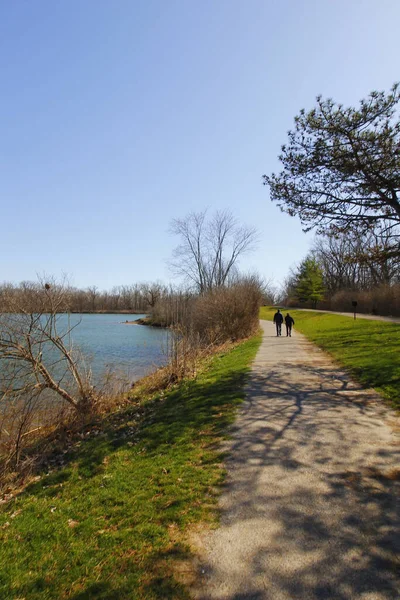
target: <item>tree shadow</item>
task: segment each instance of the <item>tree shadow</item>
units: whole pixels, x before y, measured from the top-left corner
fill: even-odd
[[[159,397],[143,406],[133,406],[119,413],[85,426],[68,440],[68,446],[65,450],[54,452],[36,472],[43,478],[31,484],[20,494],[20,501],[29,496],[51,499],[56,496],[61,497],[70,479],[78,477],[88,481],[102,474],[106,468],[105,459],[122,450],[131,461],[135,461],[138,451],[144,448],[149,463],[164,453],[166,448],[201,437],[204,452],[195,467],[220,463],[220,456],[214,451],[216,436],[224,435],[232,422],[234,413],[233,408],[239,404],[244,395],[243,387],[249,370],[232,367],[229,372],[221,371],[220,377],[215,380],[215,374],[211,374],[208,380],[193,381],[181,386],[163,398]],[[187,598],[186,592],[170,571],[157,567],[165,561],[181,561],[188,556],[187,551],[173,547],[163,551],[150,551],[146,559],[146,565],[141,564],[140,568],[146,567],[146,577],[140,597],[159,598]],[[123,587],[119,587],[120,579],[113,581],[112,577],[108,580],[99,579],[98,583],[88,582],[86,587],[70,597],[76,600],[95,598],[125,599],[135,597]],[[160,521],[165,528],[175,520],[174,510],[169,517],[169,509],[182,503],[178,486],[175,499],[160,515]],[[19,595],[28,597],[42,585],[50,585],[38,577],[18,588]],[[215,495],[215,489],[209,490],[210,496]],[[3,510],[12,510],[11,504]],[[54,573],[59,568],[55,565]]]
[[[390,327],[382,327],[382,324],[377,322],[375,332],[369,329],[336,327],[324,332],[320,340],[315,340],[331,352],[347,353],[351,349],[352,374],[365,386],[371,386],[383,389],[391,387],[391,403],[395,408],[400,406],[400,396],[398,392],[400,381],[400,366],[397,360],[388,360],[388,354],[396,353],[399,341],[400,324],[390,324]],[[379,352],[371,352],[371,336],[378,339],[379,345]]]
[[[262,539],[249,558],[252,589],[238,591],[229,600],[275,598],[281,594],[301,600],[306,598],[348,600],[359,597],[366,590],[385,599],[398,599],[398,581],[397,567],[399,511],[398,493],[399,482],[382,468],[396,452],[375,443],[375,428],[386,410],[374,404],[372,396],[351,382],[343,372],[310,363],[295,370],[289,360],[283,367],[288,376],[282,377],[282,371],[272,368],[266,373],[261,368],[255,369],[246,387],[247,399],[242,408],[240,420],[233,424],[232,407],[237,406],[243,396],[242,388],[247,379],[247,369],[221,374],[216,380],[194,381],[143,407],[135,406],[105,419],[93,429],[83,430],[73,439],[67,453],[50,458],[42,472],[52,471],[46,478],[46,489],[41,481],[27,487],[24,494],[39,494],[50,497],[55,492],[50,487],[69,480],[72,464],[76,467],[80,476],[89,479],[102,473],[106,457],[122,449],[134,459],[138,448],[144,447],[149,458],[158,456],[166,446],[178,444],[187,436],[200,435],[206,447],[213,447],[216,436],[225,436],[228,430],[233,437],[222,446],[221,452],[226,453],[228,470],[234,466],[237,475],[234,482],[229,477],[222,486],[231,503],[221,519],[222,524],[233,527],[239,522],[248,524],[256,531],[269,523],[276,531]],[[148,598],[185,598],[185,594],[172,577],[163,577],[153,566],[172,555],[154,553],[149,564]],[[75,596],[74,600],[96,597],[122,600],[129,597],[111,581],[91,585]],[[271,546],[299,561],[289,569],[274,558]],[[375,468],[348,469],[348,457],[359,446],[354,462]],[[218,464],[222,455],[208,454],[202,460]],[[275,488],[264,477],[266,467],[272,474]],[[203,567],[207,574],[213,574],[213,565],[205,563]],[[267,591],[261,580],[266,574],[271,592]],[[360,444],[365,436],[371,436],[371,445]]]
[[[225,482],[221,516],[221,529],[214,533],[210,544],[222,552],[224,547],[238,572],[206,560],[201,562],[198,574],[203,590],[233,579],[241,569],[247,569],[247,590],[238,576],[236,591],[222,596],[226,600],[238,598],[277,598],[353,600],[368,594],[375,599],[394,600],[399,599],[400,511],[400,452],[398,446],[385,446],[379,432],[388,411],[371,392],[352,382],[344,372],[312,362],[295,367],[290,361],[266,372],[256,365],[247,387],[248,397],[232,430],[233,438],[228,447],[227,467],[230,474]],[[232,540],[238,527],[253,534],[242,541],[247,552],[234,548]],[[196,599],[219,598],[216,592],[212,596],[197,590]]]

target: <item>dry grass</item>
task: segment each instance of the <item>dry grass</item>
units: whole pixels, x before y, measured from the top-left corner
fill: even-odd
[[[135,383],[128,395],[129,399],[144,399],[158,392],[162,392],[169,389],[184,380],[189,381],[194,380],[207,366],[214,355],[227,352],[235,347],[239,343],[229,342],[225,343],[206,347],[194,347],[186,348],[181,346],[182,352],[175,355],[174,360],[169,362],[166,366],[160,368],[144,377]]]
[[[241,281],[230,287],[215,289],[201,296],[193,297],[186,294],[175,294],[163,299],[164,304],[159,309],[159,315],[168,320],[173,327],[167,343],[167,364],[135,384],[128,394],[115,393],[112,380],[107,381],[103,390],[96,390],[95,399],[85,411],[74,411],[60,400],[55,402],[53,397],[39,398],[21,398],[15,403],[6,404],[0,420],[0,480],[10,482],[27,476],[42,459],[46,446],[52,447],[55,439],[59,442],[66,431],[72,431],[132,401],[139,402],[155,393],[162,392],[184,381],[193,381],[214,354],[228,350],[235,343],[250,337],[258,330],[258,312],[261,295],[258,283],[249,278]]]
[[[21,482],[28,481],[39,465],[57,448],[61,448],[71,436],[84,427],[130,403],[125,394],[108,394],[103,393],[98,395],[96,403],[92,405],[90,412],[78,413],[67,404],[56,401],[50,397],[40,399],[36,402],[30,403],[23,399],[9,403],[3,407],[0,422],[0,490],[11,489],[20,486]]]
[[[167,598],[186,599],[190,596],[175,572],[186,568],[182,561],[190,557],[185,532],[196,523],[213,522],[216,517],[216,491],[223,481],[220,444],[244,395],[244,385],[250,364],[260,343],[260,335],[225,353],[213,357],[208,367],[193,380],[156,395],[149,402],[135,403],[76,433],[56,456],[52,455],[38,472],[32,484],[0,505],[0,562],[4,567],[0,574],[0,597],[9,599],[52,600],[95,598],[105,600],[163,600]]]
[[[126,407],[140,406],[155,395],[163,395],[185,381],[189,383],[206,370],[215,355],[223,355],[237,346],[239,342],[226,342],[222,344],[204,347],[190,343],[183,337],[176,343],[171,343],[171,359],[167,365],[158,369],[135,383],[130,391],[116,395],[101,395],[91,413],[81,414],[77,413],[67,406],[61,406],[56,410],[50,410],[48,405],[42,406],[40,411],[32,417],[41,425],[29,430],[17,440],[18,430],[0,445],[0,491],[10,493],[31,481],[40,465],[46,462],[51,455],[60,453],[69,445],[70,441],[84,429],[89,430],[97,427],[98,421]],[[19,461],[15,460],[17,442],[19,447]],[[20,419],[16,406],[12,418]],[[2,422],[2,431],[6,430]]]

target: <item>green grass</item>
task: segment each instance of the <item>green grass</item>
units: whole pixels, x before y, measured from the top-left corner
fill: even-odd
[[[365,386],[372,387],[379,391],[395,409],[400,409],[400,324],[368,320],[360,318],[354,320],[352,316],[347,317],[328,313],[308,312],[289,310],[295,321],[295,328],[320,347],[331,354],[338,362],[351,372],[354,377]],[[271,321],[275,310],[264,306],[260,312],[260,317]]]
[[[0,508],[0,599],[115,600],[188,598],[186,590],[174,577],[174,562],[188,556],[190,552],[185,543],[185,531],[198,522],[213,522],[216,518],[216,498],[223,476],[218,442],[225,434],[243,397],[243,385],[249,365],[260,343],[259,335],[225,354],[214,357],[209,367],[196,379],[140,407],[132,407],[91,428],[91,433],[74,442],[62,458],[65,464],[50,467],[22,493]]]

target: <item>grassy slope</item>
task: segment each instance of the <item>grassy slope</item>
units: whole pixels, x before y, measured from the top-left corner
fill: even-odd
[[[9,599],[98,599],[116,600],[186,598],[186,592],[173,576],[173,561],[184,557],[188,551],[183,542],[185,528],[199,521],[212,521],[215,517],[216,486],[223,478],[217,444],[232,421],[235,409],[243,397],[243,385],[248,367],[256,352],[260,341],[258,337],[242,344],[232,351],[214,358],[210,367],[198,378],[140,408],[132,408],[113,417],[76,443],[64,456],[64,465],[45,474],[11,502],[0,507],[0,597]]]
[[[350,371],[356,379],[366,386],[373,387],[382,393],[396,409],[400,409],[400,324],[360,319],[324,313],[289,310],[295,321],[295,328],[305,335],[319,346],[330,353],[336,360]],[[263,306],[260,317],[271,321],[275,310]]]

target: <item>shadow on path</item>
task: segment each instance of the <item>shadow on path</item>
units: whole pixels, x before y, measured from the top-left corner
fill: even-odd
[[[195,598],[205,600],[267,599],[272,600],[398,600],[400,596],[400,457],[398,439],[390,426],[390,412],[378,402],[375,394],[354,384],[321,353],[314,353],[299,335],[296,342],[291,345],[289,358],[281,352],[282,340],[275,342],[268,336],[264,341],[264,355],[257,357],[247,389],[247,401],[232,431],[233,437],[226,449],[228,476],[221,501],[221,526],[206,542],[205,557],[199,568],[200,587],[194,590]]]

